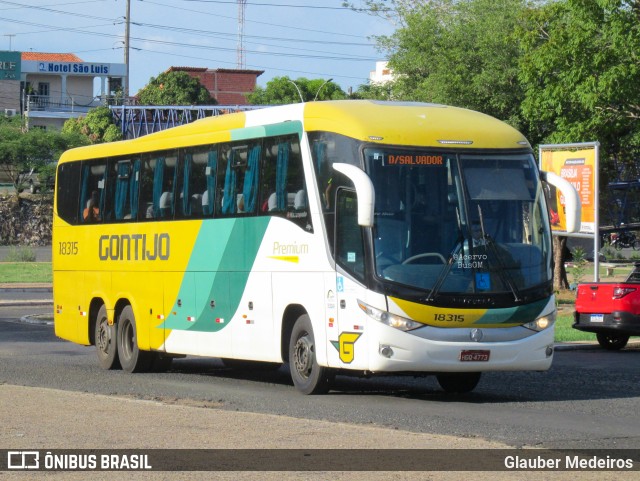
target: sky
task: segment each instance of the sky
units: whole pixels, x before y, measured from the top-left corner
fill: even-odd
[[[393,26],[386,20],[342,7],[342,0],[246,0],[243,31],[245,68],[265,71],[258,79],[258,85],[265,86],[273,77],[286,76],[291,78],[332,79],[346,92],[367,83],[370,71],[375,70],[375,61],[384,60],[384,54],[378,51],[371,36],[390,34]],[[149,79],[174,66],[185,67],[238,68],[239,5],[236,0],[130,0],[131,17],[130,34],[130,93],[134,94],[148,83]],[[124,63],[126,0],[0,0],[0,50],[27,51],[55,53],[73,53],[86,62]]]

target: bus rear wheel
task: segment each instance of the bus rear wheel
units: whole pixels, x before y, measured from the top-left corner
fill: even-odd
[[[131,373],[148,371],[153,360],[153,353],[139,349],[137,341],[137,332],[135,320],[131,306],[126,306],[120,314],[117,329],[117,344],[118,356],[123,370]]]
[[[308,315],[302,315],[295,322],[291,335],[289,345],[289,363],[291,376],[295,387],[304,394],[319,394],[326,393],[329,389],[332,378],[330,369],[318,365],[316,358],[316,349],[313,331],[310,319]]]
[[[108,370],[115,369],[119,369],[120,365],[117,351],[116,330],[116,324],[109,325],[106,308],[103,304],[99,310],[95,324],[94,337],[98,361],[101,367]]]
[[[466,393],[473,391],[477,385],[481,377],[481,372],[455,372],[453,373],[442,373],[437,375],[436,377],[439,384],[445,392],[457,394]]]

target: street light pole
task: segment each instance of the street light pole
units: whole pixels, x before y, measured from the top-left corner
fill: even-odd
[[[314,98],[314,101],[316,101],[320,92],[325,85],[333,80],[331,77],[330,79],[326,80],[318,89]]]
[[[293,84],[297,91],[299,95],[300,99],[301,102],[304,103],[304,100],[300,90],[296,83],[292,80],[287,77],[287,80],[291,83]]]

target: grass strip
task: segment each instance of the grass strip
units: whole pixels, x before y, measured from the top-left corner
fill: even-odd
[[[0,283],[52,283],[52,266],[51,262],[0,262]]]

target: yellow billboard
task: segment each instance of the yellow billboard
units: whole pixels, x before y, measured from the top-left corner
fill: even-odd
[[[598,143],[584,143],[580,144],[548,145],[540,145],[540,167],[542,171],[552,172],[571,183],[577,191],[581,200],[582,212],[580,233],[587,234],[595,234],[597,230],[598,217],[597,213],[598,203]],[[553,231],[557,233],[566,232],[565,203],[561,192],[550,185],[547,195],[550,219]]]

